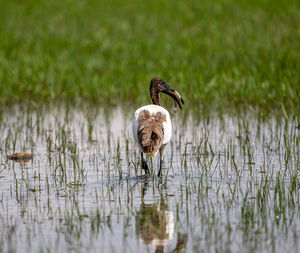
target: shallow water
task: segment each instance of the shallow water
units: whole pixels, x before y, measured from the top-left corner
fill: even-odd
[[[3,252],[45,252],[63,252],[67,251],[82,252],[155,252],[187,251],[192,252],[222,251],[296,252],[300,246],[299,157],[299,146],[300,140],[297,120],[259,119],[252,115],[234,116],[226,115],[221,119],[215,116],[198,120],[191,116],[173,115],[173,135],[171,143],[167,147],[162,181],[154,175],[148,178],[141,177],[140,156],[131,132],[131,116],[118,109],[109,113],[100,109],[96,111],[88,108],[69,110],[60,109],[35,111],[23,111],[16,108],[4,114],[0,127],[0,178],[1,182],[0,211],[0,245]],[[6,159],[7,155],[23,151],[33,154],[33,159],[27,162],[15,162]],[[154,172],[158,166],[158,159],[147,160]]]

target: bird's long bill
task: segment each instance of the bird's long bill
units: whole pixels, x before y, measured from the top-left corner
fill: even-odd
[[[182,108],[181,102],[183,105],[184,103],[184,102],[180,95],[177,91],[166,84],[165,86],[165,90],[163,91],[162,92],[172,97],[176,102],[180,108],[181,110]]]

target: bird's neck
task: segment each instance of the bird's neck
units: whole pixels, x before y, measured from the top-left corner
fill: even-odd
[[[160,98],[159,91],[153,87],[150,87],[150,94],[152,101],[154,105],[160,105]]]

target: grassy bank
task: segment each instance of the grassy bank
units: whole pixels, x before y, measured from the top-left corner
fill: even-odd
[[[57,100],[77,102],[87,100],[92,102],[116,104],[120,101],[135,103],[144,103],[148,102],[148,81],[155,76],[160,76],[181,92],[190,106],[203,109],[213,107],[221,108],[256,107],[265,111],[270,111],[278,109],[293,112],[299,111],[300,89],[300,14],[300,1],[268,0],[260,1],[244,0],[236,2],[232,0],[202,1],[124,1],[116,0],[109,4],[105,1],[77,1],[73,0],[55,1],[33,0],[22,1],[12,0],[1,0],[0,5],[0,104],[28,103],[51,103]]]

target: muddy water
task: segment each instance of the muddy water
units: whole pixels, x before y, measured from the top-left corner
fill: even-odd
[[[96,111],[85,108],[70,110],[58,109],[25,112],[16,108],[4,114],[0,127],[0,190],[0,244],[2,252],[46,252],[63,252],[67,251],[82,252],[175,252],[180,251],[197,252],[222,251],[297,252],[300,246],[299,173],[299,135],[298,122],[295,118],[287,120],[270,118],[262,120],[251,115],[214,117],[197,120],[193,116],[173,115],[173,138],[166,151],[163,175],[161,181],[154,175],[147,178],[142,176],[139,153],[131,132],[131,114],[118,109],[108,113],[100,109]],[[12,161],[7,159],[7,155],[25,151],[34,156],[30,161]],[[157,171],[158,159],[149,159],[148,163],[153,171]]]

